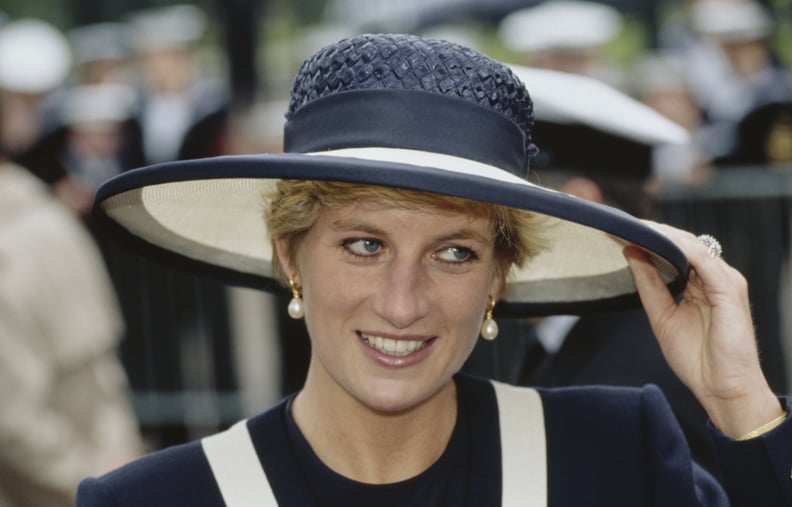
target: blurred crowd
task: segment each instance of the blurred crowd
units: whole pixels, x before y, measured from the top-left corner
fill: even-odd
[[[124,20],[77,27],[65,34],[38,19],[7,19],[2,34],[0,68],[2,147],[7,155],[36,174],[71,208],[85,216],[96,187],[108,177],[130,168],[170,160],[253,149],[237,138],[249,125],[235,130],[225,121],[233,99],[226,66],[207,63],[205,37],[210,17],[193,5],[180,5],[132,13]],[[690,0],[676,7],[682,11],[660,23],[654,47],[633,48],[631,61],[616,61],[611,53],[635,18],[604,3],[552,0],[510,12],[489,29],[511,63],[593,76],[632,95],[687,129],[692,136],[687,146],[658,146],[653,163],[655,176],[663,181],[694,182],[712,165],[761,164],[790,161],[788,136],[792,80],[776,49],[776,24],[765,4],[746,0]],[[468,45],[485,46],[480,32],[471,36],[461,23],[449,29],[422,26],[421,31],[460,40]],[[320,44],[322,38],[299,34],[292,44]],[[222,58],[225,48],[210,48]],[[357,29],[354,25],[345,28],[350,36]]]
[[[597,77],[627,92],[687,129],[691,135],[690,143],[684,146],[661,146],[654,154],[654,176],[663,181],[694,182],[703,177],[702,171],[712,166],[782,163],[790,161],[788,133],[792,92],[789,69],[784,66],[775,50],[773,18],[761,3],[744,0],[693,0],[685,3],[681,19],[673,18],[662,24],[658,34],[658,47],[643,51],[629,65],[619,65],[608,56],[607,48],[624,30],[625,18],[619,11],[601,4],[555,1],[512,13],[503,20],[500,29],[503,42],[530,65]]]
[[[140,405],[131,410],[130,391],[267,391],[266,395],[235,402],[230,418],[255,409],[298,387],[290,381],[302,378],[307,350],[293,339],[279,340],[292,324],[268,313],[270,307],[285,308],[285,303],[192,277],[129,253],[95,232],[90,213],[94,192],[110,177],[133,168],[173,160],[226,154],[279,151],[287,83],[279,90],[241,99],[230,78],[232,65],[221,61],[229,48],[207,47],[206,32],[212,28],[233,34],[233,27],[211,27],[222,18],[185,4],[133,12],[123,19],[61,30],[40,19],[0,17],[0,236],[0,400],[15,416],[0,415],[0,505],[68,505],[79,477],[96,474],[144,451]],[[616,178],[639,178],[649,200],[668,185],[700,186],[715,172],[731,167],[792,168],[792,75],[777,50],[777,24],[767,5],[751,0],[687,0],[658,25],[655,45],[644,43],[628,62],[613,59],[612,50],[635,19],[607,4],[568,0],[550,0],[515,10],[482,28],[482,23],[436,24],[419,30],[494,52],[516,65],[572,73],[597,79],[631,96],[679,125],[689,135],[671,143],[639,138],[649,157],[627,168],[626,147],[614,145],[606,156]],[[332,28],[328,25],[299,33],[287,44],[316,46],[326,33],[353,35],[361,26]],[[162,428],[150,448],[188,438],[182,432],[165,438]],[[604,145],[589,129],[582,129],[573,142]],[[215,410],[223,400],[198,401],[192,414]],[[21,299],[19,287],[39,286],[43,275],[49,282]],[[779,223],[778,237],[789,236],[788,213]],[[537,100],[537,119],[547,121],[553,111],[541,111]],[[640,201],[630,212],[651,217]],[[96,403],[66,402],[77,394]],[[788,243],[779,240],[784,252],[779,262],[788,260]],[[191,408],[184,406],[178,417],[188,417]],[[32,216],[46,208],[48,219]],[[153,380],[152,368],[165,373]],[[618,111],[596,112],[606,117]],[[142,294],[160,294],[144,300]]]

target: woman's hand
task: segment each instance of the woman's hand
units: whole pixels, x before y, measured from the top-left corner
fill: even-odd
[[[747,284],[743,276],[722,259],[709,254],[706,246],[692,234],[666,225],[648,223],[677,244],[689,259],[691,271],[680,302],[674,300],[651,260],[636,246],[627,247],[624,253],[630,265],[640,297],[667,362],[675,373],[700,401],[715,426],[731,438],[738,438],[783,414],[779,403],[769,387],[760,366],[748,298]]]

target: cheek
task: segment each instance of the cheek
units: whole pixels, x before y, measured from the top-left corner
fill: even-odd
[[[363,296],[363,290],[360,279],[349,275],[336,267],[332,267],[313,264],[316,268],[304,273],[303,294],[307,317],[311,314],[320,315],[325,319],[341,313],[345,310],[354,307]]]
[[[481,297],[482,291],[468,288],[468,295],[459,294],[457,298],[447,302],[445,309],[446,325],[450,327],[449,331],[453,341],[450,342],[451,366],[454,371],[459,370],[469,356],[478,341],[486,303]]]
[[[461,333],[466,331],[476,337],[478,333],[488,301],[488,294],[491,294],[491,286],[488,281],[475,284],[470,284],[447,291],[448,295],[445,299],[445,312],[450,322],[455,322]]]

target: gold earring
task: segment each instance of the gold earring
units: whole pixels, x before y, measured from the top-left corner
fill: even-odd
[[[483,338],[489,341],[493,340],[497,337],[499,330],[497,323],[492,317],[494,306],[495,308],[495,301],[493,297],[489,295],[489,301],[484,320],[480,331]]]
[[[290,317],[296,320],[301,319],[304,315],[304,307],[300,292],[300,286],[296,284],[292,278],[289,278],[289,283],[293,296],[288,305],[288,309],[287,310]]]

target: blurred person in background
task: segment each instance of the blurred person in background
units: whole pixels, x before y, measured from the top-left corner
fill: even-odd
[[[88,473],[99,473],[118,466],[139,455],[143,447],[135,415],[129,402],[126,375],[116,355],[123,329],[122,319],[100,255],[91,237],[73,214],[52,196],[45,185],[26,170],[12,163],[0,151],[0,405],[0,504],[4,507],[64,507],[72,505],[78,481]]]
[[[65,91],[59,112],[60,126],[46,141],[48,161],[53,166],[47,171],[52,174],[59,173],[63,175],[52,185],[56,194],[77,214],[88,221],[95,190],[107,179],[129,169],[142,165],[143,158],[140,128],[134,118],[135,95],[132,88],[122,84],[95,84],[74,86]]]
[[[729,162],[737,164],[764,164],[772,166],[792,167],[792,101],[772,102],[756,108],[743,118],[737,126],[737,146],[734,153]]]
[[[128,84],[132,81],[133,77],[130,67],[131,47],[129,28],[127,24],[119,22],[104,22],[79,26],[69,31],[67,35],[74,55],[74,84],[90,85],[106,83],[121,84]]]
[[[788,70],[781,64],[773,50],[770,40],[774,26],[773,21],[763,6],[753,0],[695,0],[689,7],[690,24],[695,38],[693,44],[683,50],[687,64],[686,68],[696,100],[703,111],[705,120],[703,140],[710,156],[718,162],[721,158],[727,161],[737,148],[737,125],[752,111],[768,103],[792,100],[792,81]]]
[[[176,5],[133,12],[129,17],[134,53],[140,80],[140,122],[143,133],[145,157],[148,164],[179,159],[185,135],[194,124],[225,107],[228,100],[227,87],[202,70],[197,45],[206,30],[206,15],[194,5]]]
[[[38,172],[36,158],[38,154],[35,149],[38,142],[56,127],[57,94],[67,77],[71,64],[71,55],[67,40],[60,31],[48,23],[37,19],[17,19],[0,26],[0,150],[9,157],[35,173],[49,184],[54,180],[54,176]]]
[[[498,35],[504,46],[518,56],[516,63],[534,67],[590,76],[620,87],[623,79],[621,69],[607,56],[606,47],[620,35],[623,27],[622,14],[609,5],[582,0],[554,0],[514,11],[501,21],[498,28]]]
[[[134,108],[132,88],[122,83],[122,49],[117,26],[113,24],[94,25],[72,32],[70,42],[55,28],[38,20],[19,20],[0,32],[0,86],[4,100],[4,146],[13,159],[42,179],[67,206],[85,218],[97,186],[106,179],[121,171],[141,164],[143,156],[138,154],[140,142],[140,130],[133,122]],[[75,65],[74,81],[66,81],[73,61]]]
[[[657,186],[656,193],[663,184],[693,184],[705,180],[713,169],[712,163],[703,146],[701,138],[704,119],[684,70],[684,63],[678,54],[663,51],[644,54],[631,68],[628,77],[628,89],[635,98],[685,129],[689,136],[686,141],[679,143],[668,143],[655,147],[652,154],[652,180]]]

